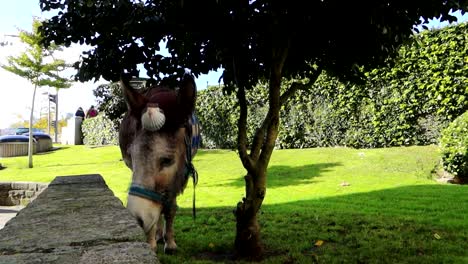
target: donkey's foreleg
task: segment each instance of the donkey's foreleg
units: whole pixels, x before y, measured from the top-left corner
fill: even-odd
[[[156,233],[156,242],[159,243],[159,242],[163,243],[164,241],[164,221],[163,216],[161,213],[158,223],[158,225]]]
[[[165,243],[164,252],[167,254],[171,254],[175,252],[177,248],[174,237],[173,222],[176,214],[177,206],[176,200],[174,197],[171,208],[165,212],[164,216],[165,218],[165,230],[164,237]]]
[[[156,252],[157,250],[157,240],[154,238],[156,237],[157,225],[155,225],[151,227],[149,231],[145,231],[147,239],[147,241],[150,245],[151,249]]]

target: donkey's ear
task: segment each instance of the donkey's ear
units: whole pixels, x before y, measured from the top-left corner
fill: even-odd
[[[180,87],[178,93],[178,101],[181,108],[184,114],[189,115],[194,111],[197,91],[195,81],[192,75],[185,73],[181,81]]]
[[[147,100],[145,97],[133,89],[130,84],[130,77],[126,75],[122,75],[120,79],[120,83],[123,90],[123,95],[129,111],[133,114],[139,115],[145,106],[146,106]]]

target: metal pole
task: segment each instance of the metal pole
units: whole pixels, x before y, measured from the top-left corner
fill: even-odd
[[[33,168],[33,154],[34,150],[33,141],[33,134],[32,129],[33,123],[34,107],[35,99],[37,88],[37,84],[34,85],[34,90],[32,100],[30,117],[29,122],[29,135],[28,148],[28,152],[29,168]]]
[[[48,135],[50,135],[50,123],[51,122],[50,118],[51,120],[50,116],[51,118],[50,113],[50,94],[49,90],[47,94],[48,108],[48,123],[47,127],[48,131]]]
[[[56,94],[55,100],[56,98],[56,107],[55,122],[54,126],[55,134],[55,143],[59,142],[58,141],[58,88]]]

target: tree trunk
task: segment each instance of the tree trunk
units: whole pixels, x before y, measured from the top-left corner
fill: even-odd
[[[34,87],[33,95],[32,100],[30,117],[29,122],[29,132],[28,151],[28,157],[29,163],[28,161],[29,167],[29,168],[33,168],[33,138],[32,134],[33,134],[32,128],[33,124],[33,114],[34,110],[35,98],[37,88],[37,84],[35,84]]]
[[[281,72],[287,53],[287,48],[280,48],[274,50],[273,56],[275,60],[272,67],[269,83],[269,110],[262,124],[257,130],[252,142],[249,155],[247,152],[247,105],[245,93],[245,87],[239,85],[237,96],[239,101],[240,111],[238,126],[238,147],[240,158],[247,173],[245,177],[246,189],[246,195],[243,199],[243,201],[238,203],[235,212],[237,222],[236,227],[235,250],[238,257],[257,261],[262,259],[264,251],[260,236],[260,227],[258,223],[257,214],[263,202],[266,192],[266,172],[275,144],[278,133],[279,123],[281,76]]]
[[[272,65],[269,83],[269,110],[263,122],[256,132],[250,146],[250,153],[246,152],[248,143],[247,136],[247,103],[244,86],[238,83],[237,97],[239,102],[240,112],[238,123],[238,152],[242,163],[248,174],[245,176],[246,196],[238,203],[234,213],[236,217],[236,226],[235,249],[237,257],[258,261],[263,258],[264,250],[260,235],[260,227],[258,223],[257,213],[260,209],[266,194],[266,190],[267,168],[274,149],[279,129],[279,115],[281,106],[285,103],[294,95],[297,90],[304,89],[313,84],[319,76],[321,72],[321,68],[315,68],[313,73],[309,77],[309,81],[305,82],[301,81],[295,82],[281,95],[281,91],[282,69],[288,53],[288,45],[284,48],[279,48],[273,49],[273,54],[274,62]],[[234,72],[237,72],[234,61]]]
[[[264,249],[260,237],[260,227],[257,218],[257,214],[262,204],[266,191],[265,180],[266,178],[265,171],[259,173],[264,176],[247,174],[245,177],[247,198],[244,198],[242,202],[239,202],[235,211],[236,219],[236,230],[235,247],[237,256],[243,258],[248,258],[251,260],[261,260],[264,252]],[[258,179],[262,179],[259,182]]]

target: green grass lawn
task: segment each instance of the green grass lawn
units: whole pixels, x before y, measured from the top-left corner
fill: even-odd
[[[270,161],[267,194],[259,216],[266,253],[265,263],[468,263],[468,186],[435,183],[430,173],[438,163],[438,149],[434,146],[360,150],[344,148],[323,148],[296,150],[276,150]],[[178,200],[180,208],[176,220],[176,239],[180,250],[173,256],[165,256],[160,249],[158,254],[162,263],[206,263],[231,261],[235,229],[233,209],[244,193],[243,169],[235,152],[222,150],[199,151],[194,162],[199,174],[199,183],[196,190],[197,218],[192,220],[192,182]],[[0,162],[8,168],[0,171],[0,181],[26,181],[49,182],[56,176],[100,173],[116,196],[126,203],[126,192],[130,183],[130,171],[121,160],[118,147],[91,148],[84,146],[62,146],[61,150],[34,156],[34,169],[27,168],[27,157],[3,158]]]

